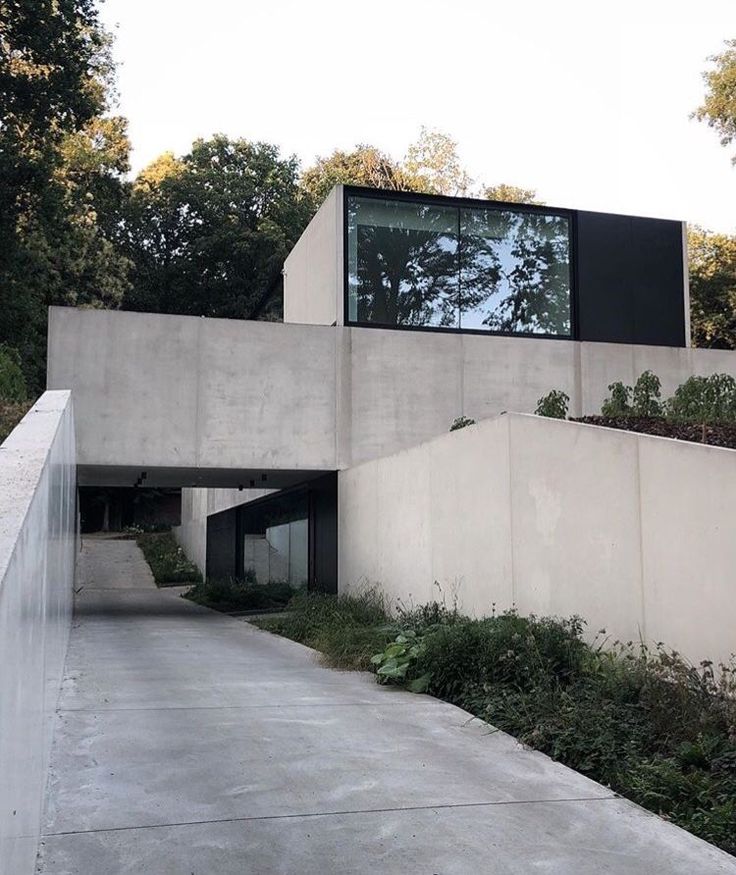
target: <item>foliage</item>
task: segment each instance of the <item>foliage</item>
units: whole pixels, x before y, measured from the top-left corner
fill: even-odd
[[[288,605],[286,613],[257,621],[259,627],[285,636],[320,651],[326,663],[335,667],[365,670],[372,669],[371,658],[386,646],[399,631],[390,621],[383,598],[376,590],[368,589],[357,595],[342,595],[338,597],[316,593],[298,592]]]
[[[538,400],[535,414],[541,416],[559,419],[567,419],[568,407],[570,399],[566,393],[560,390],[553,390]]]
[[[409,186],[414,190],[446,196],[466,196],[473,181],[463,167],[457,149],[457,142],[445,133],[422,126],[417,141],[411,144],[400,167]]]
[[[476,621],[438,604],[426,605],[389,617],[379,596],[372,592],[357,599],[301,594],[292,601],[289,615],[258,622],[262,626],[324,650],[330,663],[374,670],[378,680],[416,688],[454,703],[534,747],[732,853],[736,851],[736,684],[733,666],[722,666],[717,673],[709,662],[696,667],[660,646],[651,652],[645,646],[616,642],[607,649],[583,641],[583,621],[575,617],[568,619],[522,617],[513,610]],[[372,660],[365,655],[371,642],[376,643]]]
[[[532,204],[542,205],[544,202],[538,199],[537,193],[532,189],[527,189],[504,183],[491,186],[487,186],[482,190],[482,195],[484,199],[499,201],[509,203]]]
[[[668,418],[676,421],[704,423],[736,422],[736,380],[728,374],[715,374],[707,377],[699,376],[691,377],[677,389],[673,397],[668,400],[665,407]]]
[[[19,349],[28,386],[35,394],[44,386],[47,307],[52,304],[117,305],[127,285],[128,262],[114,242],[115,206],[123,196],[128,147],[124,120],[107,116],[114,99],[109,36],[102,30],[94,0],[20,0],[12,3],[0,3],[4,64],[0,64],[0,207],[0,275],[0,339]]]
[[[378,680],[382,683],[396,682],[405,683],[410,691],[419,693],[427,690],[431,677],[429,672],[409,680],[407,677],[416,664],[421,654],[424,638],[416,633],[413,629],[404,629],[386,647],[383,651],[374,655],[371,659],[371,664],[375,666]]]
[[[182,597],[218,611],[233,612],[283,608],[293,596],[294,590],[287,581],[273,581],[259,585],[252,572],[241,579],[210,579],[196,584],[183,594]]]
[[[736,349],[736,237],[723,234],[714,234],[697,227],[688,229],[688,252],[692,339],[695,346],[722,349]]]
[[[608,390],[611,394],[602,404],[601,412],[603,416],[610,417],[614,417],[627,416],[631,414],[632,410],[630,402],[632,391],[631,387],[627,386],[620,381],[616,381],[608,386]]]
[[[21,359],[17,350],[5,343],[0,343],[0,402],[23,402],[27,396],[26,384],[22,369]]]
[[[646,370],[638,378],[632,391],[632,408],[634,415],[642,417],[656,417],[662,415],[661,392],[661,383],[658,377],[651,370]]]
[[[317,207],[321,204],[335,185],[340,184],[358,185],[391,190],[404,190],[410,187],[410,182],[403,173],[398,163],[376,147],[360,143],[351,153],[336,149],[329,157],[318,157],[313,165],[303,172],[300,183]]]
[[[476,420],[471,418],[464,416],[457,417],[452,423],[450,427],[450,431],[454,431],[476,424]]]
[[[736,38],[725,41],[725,48],[723,52],[708,59],[714,64],[714,68],[702,74],[706,84],[706,96],[703,103],[694,113],[694,117],[705,122],[719,134],[721,144],[726,147],[736,139]],[[731,160],[736,164],[736,156]]]
[[[178,159],[168,152],[143,170],[135,181],[122,228],[127,254],[133,263],[132,286],[122,302],[126,309],[236,318],[278,318],[281,304],[274,287],[285,258],[305,227],[311,214],[311,199],[304,197],[298,187],[298,163],[296,157],[282,158],[276,146],[218,135],[194,143],[190,152]]]
[[[181,583],[199,583],[202,579],[200,571],[187,557],[170,532],[164,533],[148,533],[140,535],[136,540],[144,555],[151,569],[154,579],[158,585]]]
[[[31,405],[30,401],[14,402],[7,402],[0,399],[0,444],[4,441],[23,417]]]

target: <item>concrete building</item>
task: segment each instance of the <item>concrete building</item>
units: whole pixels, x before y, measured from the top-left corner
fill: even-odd
[[[676,538],[691,496],[680,488],[675,468],[654,488],[642,486],[647,470],[632,457],[677,458],[677,465],[724,485],[732,454],[687,446],[672,456],[671,442],[596,431],[570,422],[562,425],[568,456],[552,453],[560,424],[512,418],[492,420],[503,413],[531,414],[539,398],[555,388],[569,394],[571,416],[598,413],[613,380],[632,384],[645,369],[657,374],[667,395],[693,374],[736,373],[736,354],[690,347],[685,228],[678,222],[513,204],[431,197],[336,186],[284,264],[284,324],[53,308],[49,328],[49,387],[73,391],[77,426],[77,467],[80,485],[183,486],[180,539],[192,559],[211,577],[251,574],[258,580],[283,579],[331,591],[372,583],[393,596],[421,600],[453,590],[464,609],[478,614],[512,605],[538,612],[578,612],[622,638],[654,635],[698,658],[727,658],[736,615],[730,607],[730,514],[705,513],[694,555],[703,547],[713,599],[703,599],[702,614],[724,633],[687,632],[658,618],[689,613],[689,593],[699,590],[686,563],[656,564],[642,522],[680,509],[656,538]],[[552,483],[515,462],[540,433]],[[460,415],[484,422],[476,438],[446,432]],[[440,508],[451,508],[463,524],[437,523]],[[629,498],[612,504],[605,482]],[[435,457],[435,438],[443,461],[434,468],[426,459]],[[646,593],[657,592],[644,617]],[[520,511],[530,500],[537,516]]]
[[[690,348],[684,227],[682,223],[531,206],[430,197],[337,186],[305,231],[284,265],[284,324],[58,308],[49,313],[48,390],[5,443],[0,454],[0,647],[3,665],[0,718],[0,869],[21,875],[34,871],[51,739],[51,718],[63,675],[78,547],[77,486],[182,488],[182,518],[176,534],[193,560],[211,577],[250,574],[257,583],[275,579],[334,592],[375,584],[392,600],[417,603],[443,597],[475,616],[514,606],[523,612],[582,616],[614,638],[663,641],[692,659],[725,660],[735,648],[736,458],[734,451],[531,416],[538,399],[554,388],[568,393],[572,416],[597,413],[612,381],[631,383],[645,370],[656,372],[667,395],[691,375],[736,374],[736,353]],[[89,594],[91,652],[104,670],[117,661],[95,612],[108,595]],[[136,604],[162,605],[151,583],[152,594],[123,593],[115,610],[136,620]],[[479,420],[473,427],[447,433],[460,415]],[[162,632],[152,618],[155,647],[176,637]],[[174,663],[186,669],[186,642]],[[240,665],[229,683],[241,691]],[[60,830],[51,844],[62,845],[69,830]],[[116,645],[130,651],[127,630]],[[729,871],[718,860],[707,871]]]

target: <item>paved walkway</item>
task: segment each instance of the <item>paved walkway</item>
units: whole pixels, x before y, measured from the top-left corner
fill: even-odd
[[[313,651],[179,599],[176,592],[156,590],[134,542],[87,541],[83,551],[81,585],[56,726],[46,821],[38,871],[50,875],[210,875],[287,873],[291,875],[440,875],[620,873],[624,875],[736,873],[736,860],[613,795],[610,791],[494,732],[458,709],[432,699],[378,686],[368,675],[332,671],[319,666]]]

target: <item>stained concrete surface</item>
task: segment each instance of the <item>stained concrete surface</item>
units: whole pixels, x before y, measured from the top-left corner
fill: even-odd
[[[182,600],[175,591],[157,591],[137,560],[134,543],[127,578],[111,541],[85,543],[83,576],[55,731],[44,833],[37,870],[46,875],[203,875],[235,873],[336,873],[510,873],[736,873],[735,859],[613,795],[609,790],[521,746],[454,707],[426,697],[379,687],[366,675],[321,668],[313,651]]]

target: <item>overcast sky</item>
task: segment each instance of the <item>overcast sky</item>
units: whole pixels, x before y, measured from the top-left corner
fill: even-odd
[[[535,189],[551,205],[684,219],[719,231],[736,232],[736,170],[729,161],[736,148],[722,148],[714,131],[688,117],[703,97],[702,72],[726,39],[736,37],[736,0],[618,0],[614,3],[566,0],[274,0],[106,0],[102,20],[115,31],[122,113],[129,118],[135,171],[163,151],[186,152],[194,138],[220,133],[278,144],[285,154],[296,153],[305,164],[334,150],[369,142],[400,158],[422,124],[450,133],[458,142],[461,158],[475,178],[491,184],[506,182]]]

